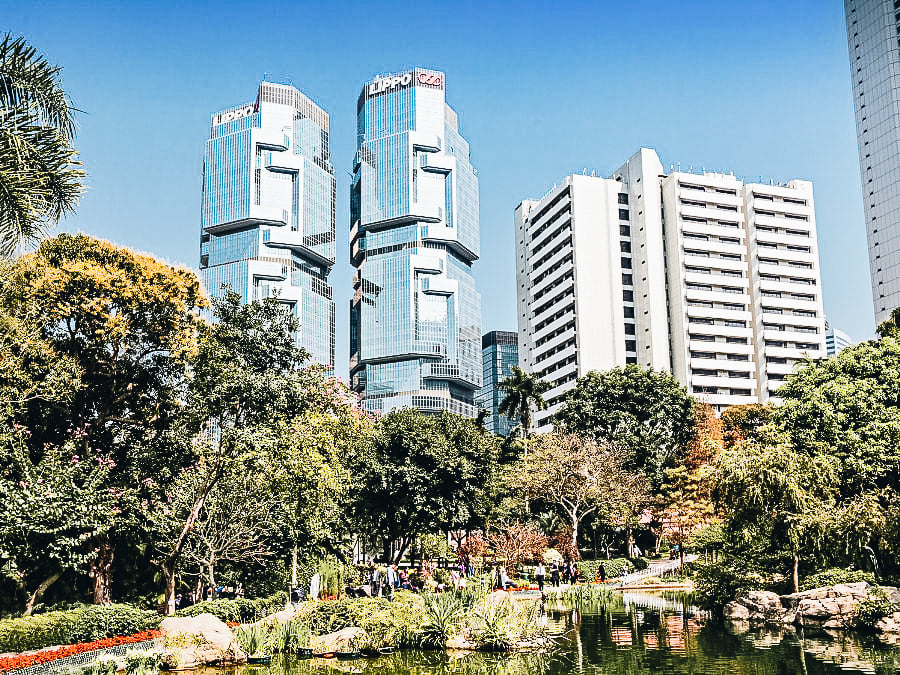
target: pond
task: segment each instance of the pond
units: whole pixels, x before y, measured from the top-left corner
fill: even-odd
[[[377,658],[343,661],[319,659],[301,660],[287,656],[275,657],[270,666],[244,666],[195,672],[211,675],[321,675],[343,673],[377,673],[403,675],[460,675],[494,673],[501,675],[526,675],[676,673],[694,674],[731,673],[798,675],[857,672],[884,675],[900,672],[900,647],[884,645],[872,637],[839,633],[756,630],[741,633],[709,619],[690,603],[689,595],[625,592],[609,606],[583,607],[580,611],[548,610],[548,630],[557,636],[557,647],[546,653],[496,654],[407,651]]]

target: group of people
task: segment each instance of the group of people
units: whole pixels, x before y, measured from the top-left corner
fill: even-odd
[[[585,580],[576,562],[565,562],[561,563],[551,562],[547,568],[542,561],[535,567],[534,574],[539,590],[543,591],[544,586],[549,570],[549,584],[558,587],[562,584],[575,584]],[[601,571],[602,581],[605,581],[605,567],[601,565]]]

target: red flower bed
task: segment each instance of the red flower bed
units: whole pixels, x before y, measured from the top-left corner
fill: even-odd
[[[4,672],[31,666],[100,649],[140,642],[161,636],[160,630],[148,630],[129,636],[119,636],[86,643],[81,643],[29,653],[0,658],[0,672]]]

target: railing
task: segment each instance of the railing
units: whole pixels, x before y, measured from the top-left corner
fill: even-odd
[[[682,566],[682,560],[676,559],[656,564],[652,564],[646,569],[627,574],[627,584],[630,585],[640,582],[641,580],[653,577],[661,577],[667,574],[671,574],[679,570]],[[685,562],[690,562],[698,556],[685,556]]]
[[[4,675],[56,675],[66,672],[69,668],[85,665],[98,659],[122,657],[127,653],[133,651],[150,651],[163,645],[160,637],[144,641],[89,651],[47,662],[9,671]]]

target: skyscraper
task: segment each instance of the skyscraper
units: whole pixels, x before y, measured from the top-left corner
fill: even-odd
[[[900,306],[900,3],[893,0],[844,0],[851,74],[860,163],[864,212],[867,232],[871,278],[877,325],[887,319],[894,308]]]
[[[352,388],[361,395],[364,408],[373,412],[408,406],[431,413],[446,410],[475,417],[474,396],[482,381],[480,296],[475,287],[471,266],[479,254],[478,182],[470,162],[468,144],[459,133],[456,113],[445,102],[445,74],[418,68],[397,75],[378,77],[364,85],[357,104],[358,134],[350,201],[350,260],[356,269],[350,310],[350,372]]]
[[[844,332],[831,326],[826,320],[826,351],[828,358],[839,353],[844,349],[853,345],[852,339]]]
[[[329,159],[329,121],[325,112],[292,86],[261,82],[255,100],[213,115],[204,157],[201,217],[201,276],[208,294],[221,295],[223,283],[231,287],[246,302],[275,295],[295,312],[300,322],[298,341],[318,364],[333,366],[335,345],[335,309],[328,277],[335,260],[335,179]]]
[[[553,385],[545,396],[549,406],[535,415],[535,426],[542,431],[549,429],[549,417],[563,405],[566,394],[585,373],[633,363],[670,371],[693,394],[720,410],[727,406],[769,400],[795,363],[806,355],[817,358],[825,356],[825,332],[812,189],[808,181],[796,180],[780,185],[746,184],[729,174],[674,171],[666,175],[655,152],[642,148],[608,178],[579,175],[570,176],[539,200],[525,200],[515,210],[520,363],[525,370],[539,374]]]
[[[517,332],[491,331],[482,337],[483,384],[476,394],[476,404],[479,409],[489,411],[484,425],[487,431],[503,436],[507,436],[516,423],[506,416],[499,413],[499,407],[506,394],[499,386],[500,382],[512,375],[512,367],[519,365]]]

